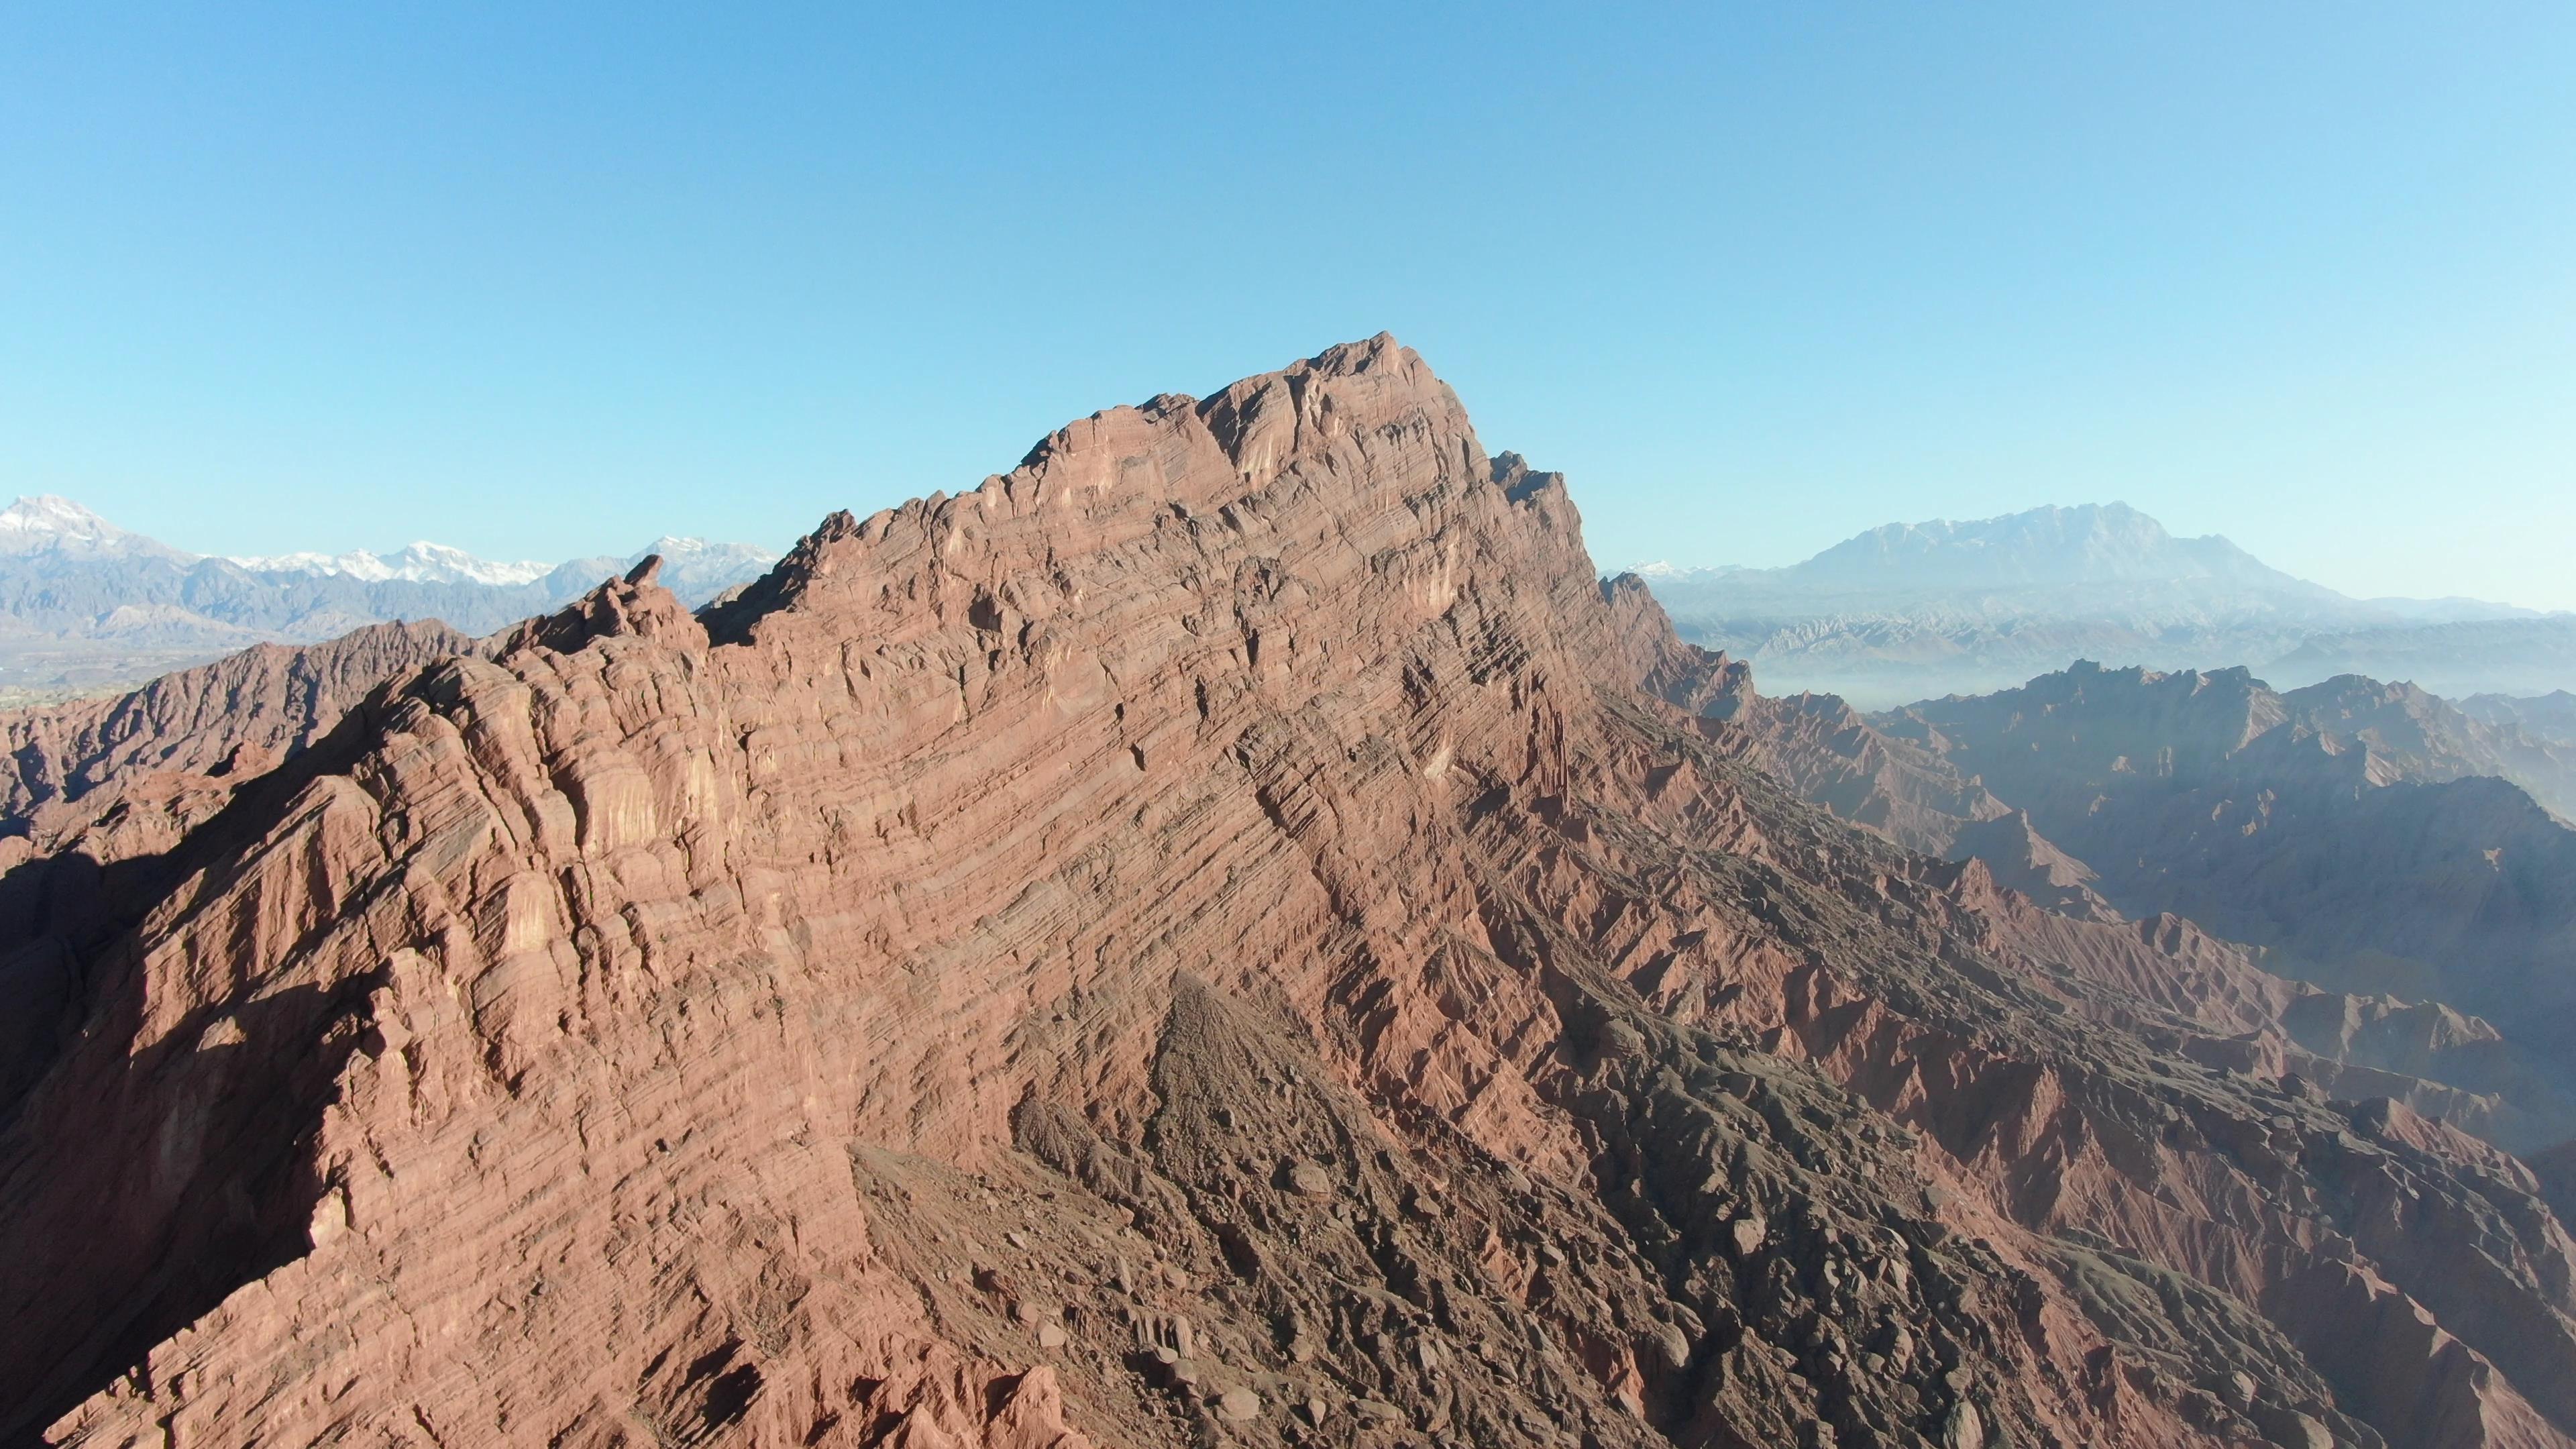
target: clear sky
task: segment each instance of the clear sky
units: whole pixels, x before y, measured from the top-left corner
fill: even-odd
[[[739,5],[115,6],[24,0],[0,19],[0,493],[62,492],[178,546],[225,553],[391,545],[424,536],[501,558],[625,551],[664,531],[784,545],[827,511],[973,485],[1067,418],[1165,390],[1195,392],[1385,328],[1417,347],[1463,395],[1488,445],[1570,473],[1598,562],[1787,563],[1871,524],[2123,498],[2182,532],[2224,532],[2275,564],[2355,593],[2459,594],[2576,608],[2576,4],[2526,3],[1847,4],[1738,0],[1667,7]]]

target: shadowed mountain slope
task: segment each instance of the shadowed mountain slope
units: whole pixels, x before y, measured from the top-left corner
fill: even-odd
[[[2576,1058],[2566,1047],[2576,1016],[2567,967],[2576,957],[2576,831],[2532,800],[2569,801],[2569,753],[2504,718],[2481,719],[2410,686],[2347,677],[2282,694],[2241,670],[2166,674],[2083,665],[1992,696],[1949,698],[1865,717],[1832,696],[1760,697],[1748,680],[1702,708],[1739,730],[1747,757],[1833,813],[1916,849],[1985,865],[2003,883],[2062,913],[2089,920],[2176,917],[2258,949],[2262,968],[2327,988],[2254,1029],[2343,1063],[2384,1066],[2459,1089],[2413,1096],[2414,1105],[2520,1151],[2546,1148],[2576,1134]],[[2321,1039],[2299,1025],[2349,1017],[2374,1023],[2362,1041],[2339,1026]],[[2247,1049],[2233,1060],[2274,1060],[2279,1046]]]

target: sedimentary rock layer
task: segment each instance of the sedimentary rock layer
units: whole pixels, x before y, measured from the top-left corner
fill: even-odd
[[[826,523],[761,584],[694,619],[645,576],[617,582],[502,648],[413,671],[125,881],[79,929],[39,939],[75,980],[79,1025],[28,1063],[0,1134],[0,1406],[60,1443],[1111,1444],[2565,1444],[2576,1423],[2576,1261],[2527,1172],[2438,1122],[2192,1059],[2156,996],[2219,949],[2188,932],[2073,920],[1837,822],[1759,772],[1730,728],[1639,692],[1715,698],[1729,683],[1634,596],[1597,586],[1561,479],[1485,455],[1456,400],[1414,355],[1382,336],[1222,391],[1094,414],[972,492]]]
[[[260,644],[213,664],[173,673],[122,696],[0,714],[0,742],[8,753],[0,771],[0,828],[44,854],[64,850],[108,812],[99,792],[113,783],[115,800],[128,799],[139,784],[154,777],[247,780],[327,733],[345,712],[384,679],[445,657],[474,651],[475,641],[436,621],[371,625],[323,644],[300,647]],[[143,844],[148,849],[166,848],[176,834]],[[101,843],[119,857],[140,851]],[[195,820],[181,819],[177,834]]]

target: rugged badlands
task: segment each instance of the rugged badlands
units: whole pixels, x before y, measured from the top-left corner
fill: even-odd
[[[2518,1161],[2383,1094],[2339,1100],[2273,1063],[2203,1064],[2212,1006],[2271,990],[2243,954],[2178,922],[2079,919],[1844,826],[1760,773],[1736,727],[1697,712],[1731,686],[1726,661],[1680,645],[1641,590],[1597,585],[1561,481],[1483,452],[1449,389],[1383,336],[1198,400],[1171,396],[1076,423],[974,492],[827,523],[760,585],[693,618],[643,571],[488,645],[378,636],[384,683],[351,707],[295,685],[361,666],[327,655],[173,689],[232,693],[19,741],[0,1180],[0,1411],[20,1438],[67,1444],[1544,1445],[2569,1445],[2576,1428],[2576,1256]]]

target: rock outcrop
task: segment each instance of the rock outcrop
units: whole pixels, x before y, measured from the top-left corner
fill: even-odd
[[[0,775],[0,1008],[0,1102],[14,1098],[63,1035],[78,1030],[78,973],[59,946],[93,935],[154,884],[155,863],[177,851],[190,832],[218,816],[241,789],[276,779],[279,767],[326,738],[351,710],[388,678],[481,646],[441,624],[373,625],[324,644],[293,648],[262,644],[215,663],[168,675],[119,699],[81,701],[0,715],[9,755]]]
[[[827,522],[766,579],[692,620],[646,576],[610,583],[568,614],[393,680],[167,851],[134,860],[99,912],[19,942],[64,973],[72,1025],[18,1061],[0,1130],[0,1411],[58,1443],[1230,1444],[2569,1445],[2576,1423],[2576,1255],[2529,1173],[2441,1123],[2194,1057],[2157,992],[2243,963],[2185,926],[2078,920],[1836,821],[1761,772],[1740,729],[1656,697],[1714,702],[1734,686],[1631,597],[1597,585],[1561,480],[1484,454],[1456,400],[1417,357],[1383,336],[1223,390],[1094,414],[974,491]]]
[[[122,696],[0,714],[0,743],[8,753],[0,771],[0,836],[32,842],[35,853],[53,853],[99,821],[103,789],[119,801],[156,775],[238,780],[259,774],[327,733],[347,710],[383,680],[436,659],[474,651],[476,642],[441,623],[373,624],[326,643],[297,647],[262,644],[208,665],[170,674]],[[140,853],[139,848],[111,846],[105,860]],[[142,848],[163,849],[176,840],[175,832]],[[179,833],[203,816],[178,820]]]

